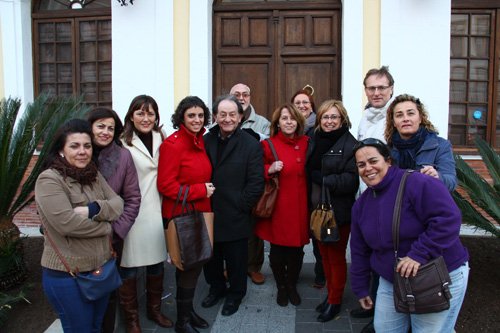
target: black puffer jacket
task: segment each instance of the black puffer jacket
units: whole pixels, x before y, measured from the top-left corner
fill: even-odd
[[[351,210],[355,200],[355,195],[359,186],[359,179],[353,153],[353,148],[357,141],[347,130],[329,149],[322,157],[321,166],[321,174],[324,179],[325,185],[330,192],[331,199],[337,222],[340,226],[351,222]],[[316,203],[311,203],[311,195],[313,184],[312,171],[309,164],[306,164],[309,181],[308,189],[310,210],[316,208]],[[315,141],[317,135],[312,129],[306,134],[311,138],[307,158],[309,159],[315,147]]]

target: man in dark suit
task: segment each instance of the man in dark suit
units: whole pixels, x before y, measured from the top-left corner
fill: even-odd
[[[242,106],[234,96],[230,95],[218,97],[213,106],[213,114],[217,125],[211,128],[208,134],[204,136],[206,149],[213,168],[212,181],[217,190],[212,197],[212,206],[214,214],[214,257],[203,267],[206,280],[210,286],[209,294],[202,302],[202,307],[210,307],[216,304],[224,296],[226,297],[221,314],[227,316],[234,314],[238,309],[242,299],[246,295],[247,283],[247,262],[248,252],[247,243],[253,227],[251,213],[252,209],[262,194],[264,187],[264,178],[263,155],[259,142],[239,127],[243,114]],[[229,286],[226,291],[226,281],[224,275],[224,260],[226,264]]]

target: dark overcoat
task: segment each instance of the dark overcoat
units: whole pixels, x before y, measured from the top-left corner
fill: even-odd
[[[225,241],[233,241],[249,237],[253,227],[253,220],[251,211],[263,192],[264,186],[264,177],[263,154],[259,142],[249,134],[239,128],[227,139],[227,145],[219,159],[217,155],[219,131],[219,126],[215,125],[204,137],[206,150],[212,165],[212,182],[215,187],[215,191],[211,198],[214,215],[214,241],[218,242]]]

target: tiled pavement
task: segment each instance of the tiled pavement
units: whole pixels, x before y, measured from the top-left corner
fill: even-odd
[[[358,303],[351,291],[349,285],[346,285],[341,314],[331,321],[326,323],[320,323],[316,321],[317,314],[314,309],[326,296],[326,289],[319,290],[312,287],[314,276],[313,270],[314,260],[312,253],[312,248],[309,244],[305,249],[306,253],[298,287],[299,293],[302,298],[302,304],[296,307],[292,305],[281,307],[276,304],[276,286],[267,259],[268,249],[266,245],[266,260],[262,270],[266,277],[266,282],[262,285],[254,285],[248,278],[248,290],[238,312],[231,316],[227,317],[221,315],[222,301],[214,307],[207,309],[201,307],[201,301],[208,293],[208,287],[202,275],[199,280],[194,303],[197,312],[210,323],[210,328],[199,332],[224,333],[309,333],[336,332],[355,333],[360,332],[363,326],[367,323],[369,319],[354,319],[349,317],[349,312],[352,308],[357,307]],[[170,319],[175,319],[175,295],[174,270],[172,266],[166,265],[165,289],[164,293],[166,297],[163,302],[163,311]],[[140,301],[141,325],[143,333],[159,333],[174,332],[173,328],[167,329],[159,327],[145,317],[145,296],[143,291]],[[57,320],[45,333],[58,333],[63,332]],[[126,332],[121,321],[116,332]]]

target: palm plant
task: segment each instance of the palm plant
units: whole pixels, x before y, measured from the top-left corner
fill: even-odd
[[[459,156],[455,154],[457,177],[459,181],[459,186],[467,194],[465,196],[457,191],[452,192],[454,199],[462,213],[463,222],[489,232],[497,237],[500,237],[500,230],[497,226],[500,222],[500,157],[485,141],[480,138],[476,138],[475,142],[481,156],[493,180],[493,185],[491,185],[482,177],[478,174]],[[495,221],[494,224],[491,220]]]
[[[42,162],[49,148],[56,130],[62,123],[71,118],[80,117],[88,111],[88,107],[82,103],[82,98],[68,97],[51,97],[47,95],[41,95],[25,108],[24,112],[20,115],[21,100],[15,98],[1,99],[0,104],[0,162],[0,207],[0,253],[10,253],[22,257],[22,245],[19,238],[20,233],[17,227],[13,222],[13,218],[19,211],[33,200],[33,192],[36,180],[41,170]],[[13,260],[17,263],[10,273],[3,272],[0,276],[0,289],[9,288],[12,283],[21,282],[4,275],[8,274],[20,277],[24,274],[24,260]],[[38,158],[30,174],[25,174],[37,148],[40,150]],[[16,250],[11,250],[14,245]]]

